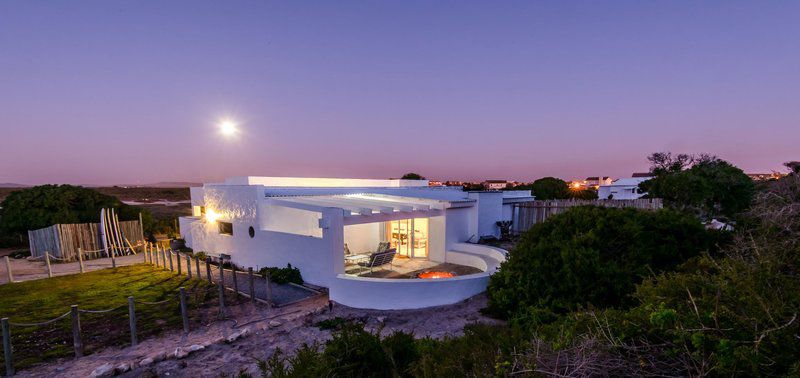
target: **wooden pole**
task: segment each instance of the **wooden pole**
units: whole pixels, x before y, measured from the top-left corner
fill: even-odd
[[[175,252],[176,257],[177,271],[178,275],[181,275],[182,273],[182,269],[181,256],[179,252]]]
[[[210,257],[207,257],[205,260],[206,269],[207,277],[206,275],[209,284],[212,283],[211,270],[210,261]]]
[[[248,271],[249,290],[250,298],[252,303],[255,303],[255,296],[254,281],[254,277],[253,268],[249,266]]]
[[[137,346],[138,342],[136,331],[136,323],[135,304],[133,296],[129,296],[128,299],[130,331],[131,333],[131,342],[132,346]]]
[[[53,277],[51,265],[49,256],[49,252],[45,251],[45,258],[47,270],[48,278],[52,278]]]
[[[198,279],[202,278],[201,277],[200,266],[200,260],[199,258],[195,258],[195,267],[196,267],[195,271]]]
[[[13,275],[9,257],[8,256],[4,256],[4,259],[6,267],[7,273],[8,283],[13,283]]]
[[[161,251],[163,267],[165,270],[168,269],[167,264],[167,253],[166,249],[162,249]]]
[[[237,272],[236,266],[233,264],[231,264],[232,270],[233,283],[235,295],[236,296],[238,297],[239,293],[238,285]]]
[[[170,271],[174,271],[173,260],[173,253],[170,249],[168,252],[169,264],[169,269]]]
[[[73,345],[74,349],[75,357],[78,358],[83,356],[83,345],[81,336],[80,315],[78,308],[78,305],[72,305],[70,313],[71,313],[72,328],[73,334]]]
[[[0,321],[2,332],[4,354],[4,358],[6,371],[6,376],[10,377],[15,374],[13,366],[10,329],[9,322],[9,318],[2,318]]]
[[[81,247],[78,247],[78,257],[80,273],[84,273],[85,271],[85,269],[82,254],[83,256],[83,251]]]
[[[188,278],[190,279],[192,278],[191,257],[191,256],[187,254],[186,257],[186,269]]]
[[[268,271],[267,271],[264,276],[265,277],[266,289],[266,299],[271,305],[272,303],[272,298],[271,283],[271,279]]]
[[[141,234],[141,240],[143,244],[145,240],[144,238],[143,219],[142,214],[143,213],[139,212],[139,222]]]
[[[115,257],[116,253],[116,247],[112,245],[111,255],[112,267],[112,268],[116,268],[116,261]]]
[[[226,313],[225,309],[224,284],[224,270],[222,265],[222,261],[220,258],[219,269],[219,281],[218,285],[219,289],[219,296],[220,318],[224,318]]]
[[[186,298],[185,288],[180,286],[179,291],[180,303],[180,307],[183,323],[184,333],[189,334],[189,322],[187,309]]]

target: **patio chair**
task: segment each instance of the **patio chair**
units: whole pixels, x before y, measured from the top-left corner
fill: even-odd
[[[351,253],[350,249],[349,248],[347,243],[344,243],[344,254],[346,255],[350,255]]]
[[[376,251],[379,252],[384,252],[390,249],[390,242],[380,242]]]
[[[392,263],[396,253],[396,249],[389,249],[383,252],[376,252],[370,255],[369,260],[362,262],[356,263],[360,266],[364,268],[369,268],[370,273],[372,273],[374,268],[383,266],[389,263],[391,271],[393,268]]]

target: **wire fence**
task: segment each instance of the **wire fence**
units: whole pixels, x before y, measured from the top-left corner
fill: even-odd
[[[186,277],[197,284],[202,281],[209,283],[191,293],[193,297],[212,295],[218,308],[217,318],[226,319],[228,311],[227,307],[226,293],[234,295],[234,302],[244,298],[251,302],[281,307],[321,294],[311,289],[292,284],[286,285],[273,285],[268,274],[259,274],[251,268],[242,270],[233,265],[226,269],[221,261],[215,261],[209,257],[203,259],[191,254],[161,248],[157,245],[146,243],[141,246],[141,262],[159,270],[166,270]],[[190,333],[190,324],[187,309],[187,290],[181,286],[177,292],[160,301],[148,301],[128,296],[126,304],[106,309],[86,309],[73,304],[69,311],[52,319],[40,322],[31,323],[16,321],[6,318],[1,318],[5,370],[8,377],[14,374],[14,360],[12,340],[12,327],[46,327],[66,318],[71,317],[72,347],[76,358],[84,355],[84,341],[81,328],[81,315],[107,315],[128,308],[127,315],[130,328],[130,345],[138,344],[137,315],[148,314],[137,310],[137,306],[166,306],[172,303],[179,305],[184,333]],[[47,265],[48,275],[53,276],[49,256],[45,254],[44,259]],[[276,302],[274,295],[276,290],[279,294]],[[85,270],[81,264],[79,274]],[[233,327],[237,327],[235,321]]]

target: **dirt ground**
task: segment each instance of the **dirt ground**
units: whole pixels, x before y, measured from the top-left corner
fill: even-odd
[[[16,282],[47,278],[47,270],[45,261],[33,261],[25,259],[10,259],[11,267],[14,281]],[[54,276],[80,273],[79,262],[63,263],[56,263],[55,260],[51,263],[51,268]],[[104,258],[100,259],[85,260],[84,265],[85,271],[90,271],[112,267],[112,263],[110,258]],[[130,265],[143,262],[144,254],[133,255],[117,257],[116,262],[117,266],[121,266]],[[0,284],[8,283],[6,267],[4,263],[0,263]]]
[[[382,333],[387,335],[395,330],[411,331],[418,337],[442,338],[447,335],[459,335],[463,330],[464,325],[472,323],[495,323],[499,321],[482,316],[478,311],[486,305],[486,295],[480,295],[457,304],[416,310],[404,310],[386,311],[355,309],[336,304],[331,312],[328,308],[328,301],[326,295],[283,308],[269,308],[264,306],[245,304],[230,309],[232,319],[210,323],[184,337],[181,332],[175,332],[156,339],[146,340],[135,347],[121,348],[109,348],[101,352],[75,360],[56,361],[17,373],[21,377],[89,376],[95,368],[106,363],[113,365],[128,364],[134,368],[120,375],[126,377],[154,376],[203,377],[237,376],[240,372],[248,372],[258,377],[257,361],[267,359],[279,348],[288,353],[305,344],[321,343],[331,338],[331,332],[321,330],[313,324],[336,316],[365,322],[367,330],[375,331],[383,324]],[[177,347],[205,344],[205,348],[180,359],[171,358],[145,366],[138,366],[139,362],[149,356],[174,353]],[[230,343],[220,342],[221,338],[229,336],[248,328],[249,334]]]

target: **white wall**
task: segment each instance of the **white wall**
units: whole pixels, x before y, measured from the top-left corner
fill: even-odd
[[[371,253],[376,251],[378,246],[382,239],[383,229],[383,223],[379,222],[374,223],[369,223],[345,226],[344,229],[344,241],[348,246],[349,250],[354,254],[365,253]]]
[[[477,200],[476,204],[478,217],[478,236],[489,236],[500,237],[500,231],[495,222],[503,219],[503,192],[470,192],[469,197]]]
[[[444,279],[389,279],[354,277],[341,274],[331,283],[329,294],[331,300],[351,307],[390,310],[395,309],[410,309],[453,304],[471,297],[485,291],[490,277],[505,258],[506,251],[497,248],[468,244],[456,244],[457,251],[447,251],[447,261],[478,268],[484,272]]]
[[[259,228],[264,230],[291,233],[302,235],[318,237],[322,237],[322,231],[319,226],[319,221],[322,217],[322,213],[270,204],[265,200],[260,203],[258,208]]]

